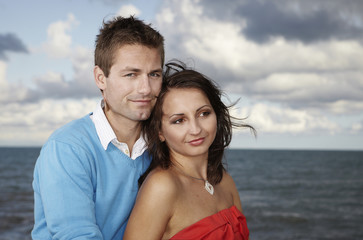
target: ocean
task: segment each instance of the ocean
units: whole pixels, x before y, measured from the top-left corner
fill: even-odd
[[[227,166],[228,171],[234,179],[240,194],[243,209],[250,232],[250,240],[265,240],[269,239],[290,240],[325,240],[332,239],[363,240],[363,165],[363,151],[332,151],[264,150],[227,150],[226,154]],[[24,240],[29,239],[33,223],[33,194],[31,185],[33,170],[36,159],[39,154],[40,148],[0,148],[0,240]]]

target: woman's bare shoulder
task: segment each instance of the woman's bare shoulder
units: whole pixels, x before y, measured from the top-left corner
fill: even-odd
[[[170,170],[166,169],[158,168],[156,168],[149,173],[142,185],[140,189],[141,192],[147,191],[148,193],[153,195],[156,194],[156,195],[161,194],[166,194],[166,196],[173,197],[177,192],[176,190],[178,186],[178,183],[176,179]]]
[[[233,200],[234,205],[241,211],[242,211],[242,208],[238,190],[234,180],[230,174],[228,172],[224,171],[222,181],[221,183],[223,188],[227,190],[228,192],[232,194]]]
[[[222,184],[235,186],[234,180],[233,179],[231,175],[225,170],[223,172]]]

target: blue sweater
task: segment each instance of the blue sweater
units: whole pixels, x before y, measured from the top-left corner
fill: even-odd
[[[105,152],[100,142],[94,124],[88,115],[64,126],[53,133],[43,147],[35,167],[33,184],[35,205],[34,210],[35,223],[32,233],[33,239],[122,239],[129,215],[134,204],[138,190],[137,180],[146,169],[151,161],[145,151],[141,156],[134,160],[124,154],[111,143]]]

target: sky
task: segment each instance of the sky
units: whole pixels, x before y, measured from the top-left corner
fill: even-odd
[[[103,22],[119,15],[124,16],[134,15],[157,29],[165,38],[166,61],[177,58],[214,80],[226,94],[223,99],[228,106],[238,101],[231,111],[232,116],[246,118],[245,122],[254,126],[258,134],[256,138],[247,129],[234,131],[230,148],[253,149],[288,149],[363,150],[363,0],[231,0],[227,1],[211,0],[123,0],[32,0],[0,0],[0,146],[42,146],[53,131],[70,121],[82,117],[94,110],[101,97],[93,78],[93,58],[95,38]]]

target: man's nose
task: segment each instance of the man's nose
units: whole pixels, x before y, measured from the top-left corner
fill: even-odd
[[[146,75],[141,75],[139,80],[138,91],[140,93],[146,95],[150,94],[151,90],[150,81],[149,76],[145,74]]]

